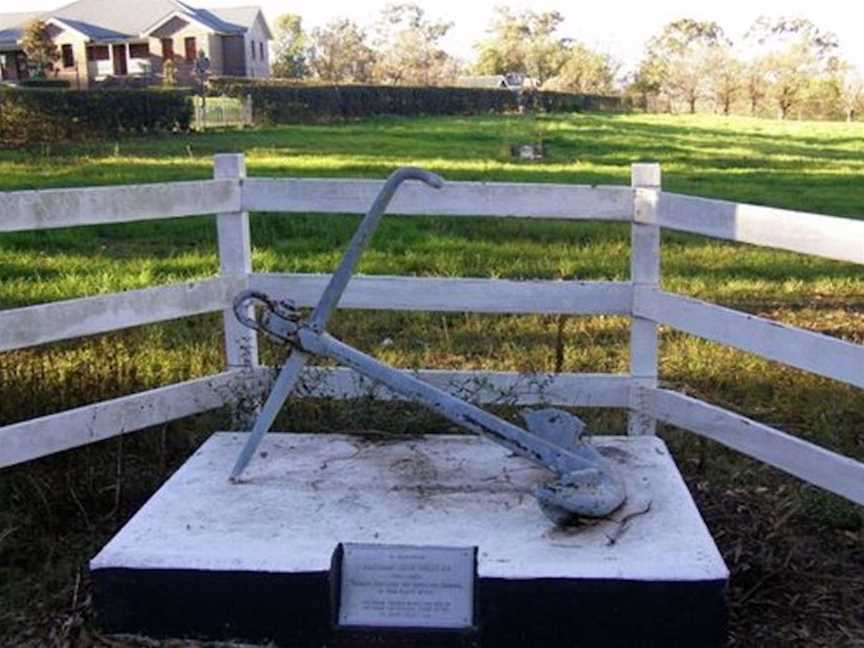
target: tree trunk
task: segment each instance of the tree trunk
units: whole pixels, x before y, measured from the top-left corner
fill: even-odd
[[[690,114],[695,114],[696,112],[696,105],[697,99],[695,98],[690,98],[689,101],[689,106]]]

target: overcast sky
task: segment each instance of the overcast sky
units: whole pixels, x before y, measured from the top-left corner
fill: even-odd
[[[419,1],[430,16],[455,22],[446,42],[447,50],[469,60],[472,55],[472,45],[483,36],[495,5],[506,4],[517,9],[531,7],[535,11],[558,9],[567,19],[561,33],[607,51],[629,66],[637,62],[645,42],[667,22],[682,17],[716,20],[734,37],[742,33],[759,15],[807,17],[823,29],[832,31],[838,36],[847,59],[864,69],[864,4],[859,0],[727,0],[723,2],[700,2],[696,0],[601,0],[597,2],[544,2],[484,0],[436,0],[432,2]],[[189,5],[211,7],[259,4],[270,20],[284,12],[300,13],[308,30],[338,16],[349,16],[362,24],[370,24],[388,0],[203,0],[185,0]],[[0,0],[0,11],[22,11],[56,8],[70,0]]]

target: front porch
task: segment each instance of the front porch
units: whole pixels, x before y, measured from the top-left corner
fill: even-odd
[[[31,77],[25,53],[14,44],[7,49],[0,46],[0,81],[16,82],[26,80]]]
[[[96,43],[88,44],[86,48],[87,74],[90,83],[103,81],[111,77],[125,78],[130,77],[151,77],[154,71],[150,58],[150,49],[147,42],[124,42]]]

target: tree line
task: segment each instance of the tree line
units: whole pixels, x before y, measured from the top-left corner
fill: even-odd
[[[851,122],[864,107],[864,81],[859,70],[841,57],[839,41],[834,34],[820,29],[810,20],[760,17],[737,43],[716,22],[681,19],[668,24],[648,42],[642,61],[626,88],[645,108],[669,112],[711,110],[720,114],[743,113],[759,116],[822,118],[844,117]]]
[[[505,6],[496,8],[483,39],[475,44],[476,59],[471,64],[447,53],[441,44],[454,23],[432,18],[417,3],[387,4],[370,28],[343,17],[307,32],[299,15],[286,13],[275,21],[273,75],[278,77],[338,84],[348,83],[429,86],[453,86],[465,75],[521,75],[541,89],[590,94],[625,94],[645,110],[672,112],[712,111],[722,114],[742,113],[762,116],[854,119],[864,108],[864,81],[859,70],[841,57],[838,38],[806,19],[758,18],[742,38],[735,40],[716,22],[684,18],[668,23],[647,43],[637,68],[627,74],[616,58],[560,33],[564,17],[559,11],[517,11]]]
[[[506,7],[497,8],[485,39],[477,43],[478,60],[471,65],[444,51],[442,42],[452,27],[452,22],[433,19],[418,4],[387,4],[373,25],[368,29],[347,18],[338,18],[307,32],[299,15],[284,14],[275,21],[274,57],[272,68],[274,76],[298,80],[310,80],[326,83],[374,83],[425,86],[450,86],[466,75],[497,75],[518,74],[531,79],[537,86],[545,89],[588,94],[615,94],[617,89],[616,79],[620,66],[611,56],[597,52],[572,38],[561,37],[557,32],[564,19],[559,12],[514,11]]]

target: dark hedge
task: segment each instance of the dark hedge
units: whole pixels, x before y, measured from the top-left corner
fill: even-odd
[[[518,111],[523,100],[530,109],[545,112],[620,111],[627,109],[626,101],[619,97],[571,94],[554,92],[530,92],[521,98],[518,93],[508,90],[463,88],[348,85],[335,86],[290,84],[285,82],[222,77],[210,80],[210,93],[238,97],[252,95],[255,121],[259,123],[285,123],[342,119],[352,119],[376,115],[418,116],[423,115],[467,115]]]
[[[69,88],[71,84],[68,80],[56,79],[27,79],[19,82],[19,86],[30,88],[47,88],[62,89]]]
[[[0,142],[7,146],[80,140],[127,134],[188,130],[192,117],[192,109],[188,90],[104,90],[91,91],[3,88],[0,92]]]

